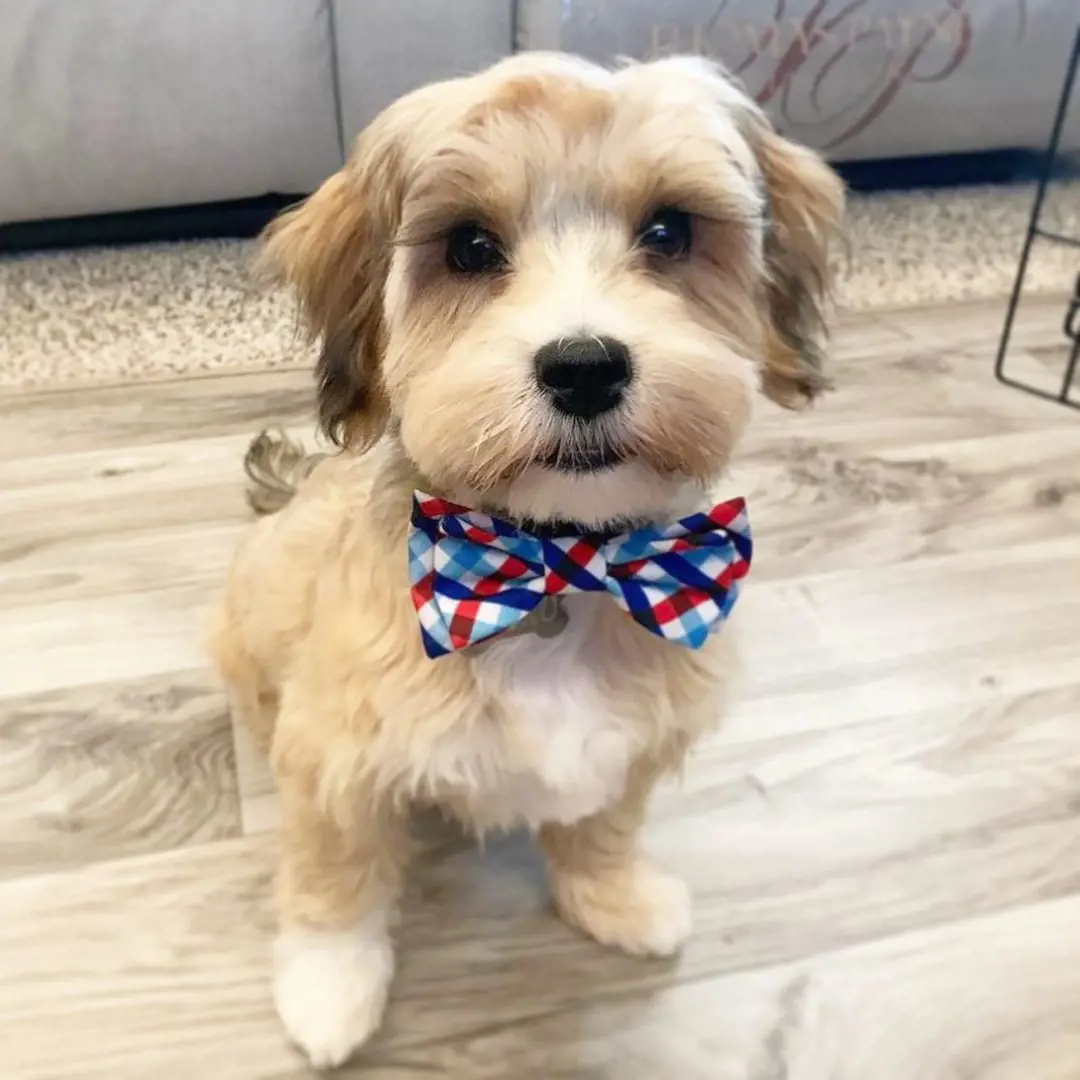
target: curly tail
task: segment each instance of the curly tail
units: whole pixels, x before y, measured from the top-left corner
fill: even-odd
[[[301,482],[310,474],[316,465],[328,455],[324,453],[307,452],[299,441],[292,439],[280,428],[271,428],[263,431],[251,441],[243,461],[244,470],[249,480],[245,493],[248,504],[257,515],[269,515],[282,509],[292,498]]]

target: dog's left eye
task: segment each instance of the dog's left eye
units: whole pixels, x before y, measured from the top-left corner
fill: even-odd
[[[502,269],[506,264],[505,254],[497,235],[474,224],[467,224],[456,227],[447,238],[446,258],[449,269],[457,273],[472,274],[490,273]]]
[[[668,258],[685,257],[691,249],[692,233],[690,217],[686,212],[673,208],[661,208],[645,221],[637,237],[637,244],[652,253]]]

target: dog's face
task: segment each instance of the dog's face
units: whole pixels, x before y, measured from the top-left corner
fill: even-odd
[[[600,523],[662,514],[688,484],[710,482],[721,472],[747,420],[758,387],[786,404],[813,395],[821,386],[827,238],[841,211],[842,186],[818,157],[774,134],[761,113],[721,71],[699,59],[667,60],[610,71],[568,57],[525,53],[476,76],[424,88],[395,103],[360,136],[351,162],[299,208],[283,216],[269,231],[268,254],[298,291],[311,327],[324,338],[319,371],[322,426],[347,446],[364,446],[389,426],[423,475],[442,493],[524,518]]]

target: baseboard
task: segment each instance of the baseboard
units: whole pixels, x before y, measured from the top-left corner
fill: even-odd
[[[238,238],[255,236],[281,210],[301,199],[302,195],[270,194],[248,199],[70,218],[15,223],[0,226],[0,252],[164,242],[199,239]]]
[[[939,189],[971,185],[999,185],[1034,181],[1040,174],[1045,161],[1044,153],[1022,149],[1009,149],[983,152],[841,162],[834,163],[850,189],[861,192]],[[1056,179],[1080,177],[1080,155],[1061,154],[1055,164],[1054,175]]]

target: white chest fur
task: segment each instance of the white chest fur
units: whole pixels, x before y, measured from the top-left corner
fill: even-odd
[[[479,691],[495,704],[492,722],[447,736],[439,745],[438,762],[429,762],[429,770],[449,784],[477,824],[489,827],[576,821],[615,802],[624,790],[629,767],[643,745],[642,732],[613,702],[604,675],[610,661],[595,629],[597,605],[612,602],[603,595],[578,595],[565,598],[569,622],[556,637],[543,638],[531,633],[495,640],[472,661]]]

